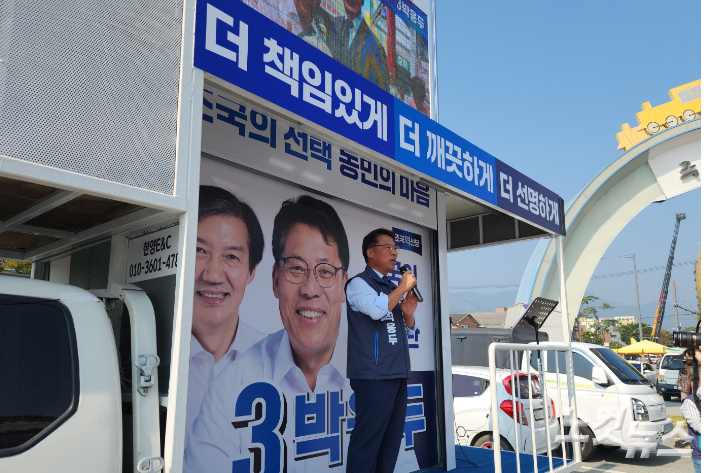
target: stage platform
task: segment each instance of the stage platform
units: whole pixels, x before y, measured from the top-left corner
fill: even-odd
[[[460,446],[456,446],[456,468],[448,472],[463,473],[491,473],[495,472],[493,450],[484,448]],[[516,460],[516,453],[507,451],[501,451],[502,471],[505,473],[517,473]],[[535,473],[533,455],[527,454],[520,454],[520,473]],[[547,456],[537,455],[538,471],[541,473],[549,471],[549,460]],[[563,466],[563,458],[552,458],[553,468],[557,468]],[[444,473],[444,469],[436,468],[434,469],[423,470],[427,473]]]

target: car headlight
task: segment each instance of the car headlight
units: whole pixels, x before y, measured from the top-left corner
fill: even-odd
[[[632,398],[631,400],[633,416],[635,421],[648,421],[649,419],[648,411],[644,403],[638,399]]]
[[[659,383],[664,384],[666,383],[666,381],[663,377],[659,377],[658,380]]]

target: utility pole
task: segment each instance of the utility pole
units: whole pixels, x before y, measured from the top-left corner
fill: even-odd
[[[639,297],[638,284],[636,267],[635,258],[635,254],[632,254],[634,272],[635,280],[636,296],[638,316],[639,338],[639,342],[643,341],[643,331],[641,319],[641,315]]]
[[[639,338],[639,342],[643,340],[643,329],[641,319],[641,312],[640,308],[639,295],[637,273],[635,259],[635,254],[623,256],[606,257],[602,257],[602,259],[626,259],[631,258],[633,261],[633,265],[635,281],[636,298],[638,315]]]

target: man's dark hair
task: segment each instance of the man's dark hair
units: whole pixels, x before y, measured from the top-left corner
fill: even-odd
[[[297,198],[284,201],[275,218],[272,239],[272,252],[276,262],[283,255],[287,234],[293,226],[299,223],[315,228],[320,232],[325,242],[329,244],[332,240],[337,246],[339,257],[345,272],[349,266],[349,248],[347,236],[343,224],[334,208],[326,202],[307,195],[303,195]]]
[[[263,232],[258,219],[253,210],[249,205],[225,189],[213,186],[201,185],[199,194],[198,217],[198,223],[209,217],[216,216],[234,217],[243,221],[247,229],[247,242],[249,253],[249,272],[253,271],[262,258],[265,244]]]
[[[364,237],[362,245],[362,250],[363,256],[366,263],[368,260],[367,251],[372,245],[377,244],[380,235],[385,235],[391,237],[394,241],[395,237],[395,233],[390,230],[384,228],[380,228],[370,232]]]

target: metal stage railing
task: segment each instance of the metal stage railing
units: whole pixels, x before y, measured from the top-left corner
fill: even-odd
[[[488,350],[490,377],[490,390],[492,402],[493,451],[494,455],[495,473],[502,473],[500,446],[500,438],[497,382],[496,351],[509,350],[511,383],[516,383],[513,391],[513,415],[515,434],[515,447],[517,473],[521,473],[520,462],[520,422],[518,422],[518,406],[526,413],[523,403],[518,404],[517,397],[521,395],[520,380],[521,367],[527,370],[528,390],[528,405],[530,412],[525,415],[531,420],[532,432],[531,438],[532,444],[534,473],[539,473],[533,406],[533,374],[539,376],[544,412],[548,467],[545,471],[552,473],[562,473],[574,471],[581,466],[580,438],[574,386],[572,367],[572,356],[569,345],[547,343],[543,344],[491,343]],[[553,467],[553,462],[550,433],[550,424],[547,382],[545,378],[547,371],[548,356],[537,356],[542,363],[539,370],[534,370],[531,365],[532,352],[555,352],[555,360],[558,352],[565,352],[566,372],[570,374],[567,384],[568,396],[563,396],[560,387],[560,366],[555,362],[558,410],[555,415],[561,419],[559,434],[563,441],[561,450],[563,462],[558,468]],[[568,458],[567,444],[571,443],[573,451],[573,458]],[[517,356],[520,351],[524,354],[519,361]],[[564,430],[568,424],[570,428],[568,433]],[[563,400],[568,401],[564,405]]]

